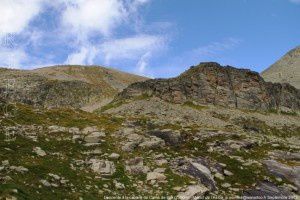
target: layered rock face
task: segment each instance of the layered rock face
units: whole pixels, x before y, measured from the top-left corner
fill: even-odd
[[[210,62],[208,63],[202,63],[195,67],[192,67],[178,77],[169,79],[156,79],[135,83],[131,85],[118,95],[117,99],[124,98],[130,98],[135,96],[144,95],[155,96],[167,101],[175,103],[182,103],[192,101],[201,104],[209,104],[246,109],[276,109],[284,107],[294,110],[300,110],[300,91],[288,84],[270,83],[265,82],[261,76],[256,72],[245,69],[239,69],[228,66],[223,67],[217,63]]]

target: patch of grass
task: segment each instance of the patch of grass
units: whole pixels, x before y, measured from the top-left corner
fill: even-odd
[[[105,111],[109,110],[113,108],[116,108],[124,104],[126,102],[122,101],[114,101],[116,102],[112,102],[102,107],[98,110],[94,111],[97,113],[101,113]]]
[[[198,110],[202,110],[207,108],[207,106],[199,105],[194,104],[193,102],[188,101],[184,103],[183,106],[185,106]]]

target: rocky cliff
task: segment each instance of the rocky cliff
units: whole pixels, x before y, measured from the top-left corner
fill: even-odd
[[[245,69],[239,69],[228,66],[222,66],[217,63],[210,62],[208,63],[202,63],[197,66],[194,66],[176,78],[166,79],[159,79],[149,80],[142,82],[135,83],[131,85],[118,95],[117,99],[124,98],[130,98],[132,97],[146,94],[146,95],[159,97],[164,100],[175,103],[183,103],[188,101],[192,101],[201,104],[209,104],[246,109],[261,109],[265,110],[270,109],[287,108],[295,110],[300,110],[300,91],[288,84],[271,83],[265,82],[263,78],[256,72]]]

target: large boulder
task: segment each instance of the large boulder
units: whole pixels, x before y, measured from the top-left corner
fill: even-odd
[[[177,199],[184,200],[191,200],[199,198],[204,195],[209,191],[204,185],[199,184],[197,185],[192,185],[188,186],[184,192],[180,192],[177,197],[179,198]]]
[[[294,196],[292,193],[285,189],[277,187],[276,185],[270,182],[265,182],[267,181],[263,182],[259,182],[256,188],[245,190],[242,195],[244,199],[260,199],[264,200],[271,199],[276,199],[280,200],[289,199],[293,199],[287,197],[292,197]]]
[[[181,141],[182,140],[181,135],[179,131],[174,131],[170,129],[164,129],[162,130],[152,130],[148,132],[148,134],[153,135],[162,139],[168,144],[174,146],[179,145]]]
[[[96,173],[103,176],[110,176],[114,174],[116,170],[114,163],[112,161],[102,160],[94,159],[89,160],[89,162],[91,165],[91,169]]]
[[[300,166],[289,166],[278,162],[274,160],[265,160],[264,163],[272,174],[281,178],[285,178],[291,182],[295,184],[298,189],[299,192],[300,190]]]

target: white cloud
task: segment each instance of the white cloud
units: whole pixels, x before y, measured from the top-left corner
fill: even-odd
[[[83,65],[87,64],[89,65],[93,64],[94,58],[96,57],[97,53],[97,49],[91,46],[87,47],[83,47],[77,52],[75,52],[69,55],[66,61],[66,64],[78,64]]]
[[[124,9],[123,1],[115,0],[74,0],[72,1],[67,1],[66,8],[63,13],[62,20],[63,24],[68,27],[77,34],[83,34],[85,35],[95,31],[107,36],[110,35],[111,31],[126,17],[125,7]]]
[[[22,32],[28,25],[33,18],[38,15],[42,8],[42,1],[40,0],[25,0],[27,1],[21,0],[1,0],[0,3],[0,11],[1,15],[0,20],[0,35],[13,34],[18,34]]]
[[[151,56],[151,52],[148,52],[144,54],[140,59],[137,64],[137,68],[136,73],[137,74],[144,76],[152,77],[152,74],[149,74],[147,69],[149,60],[150,60]]]
[[[106,64],[110,64],[111,60],[126,59],[138,59],[142,56],[148,52],[152,52],[160,50],[165,47],[165,41],[164,37],[160,36],[150,35],[137,35],[132,37],[126,38],[118,39],[106,42],[102,44],[100,50],[103,54],[105,56],[105,60]]]

